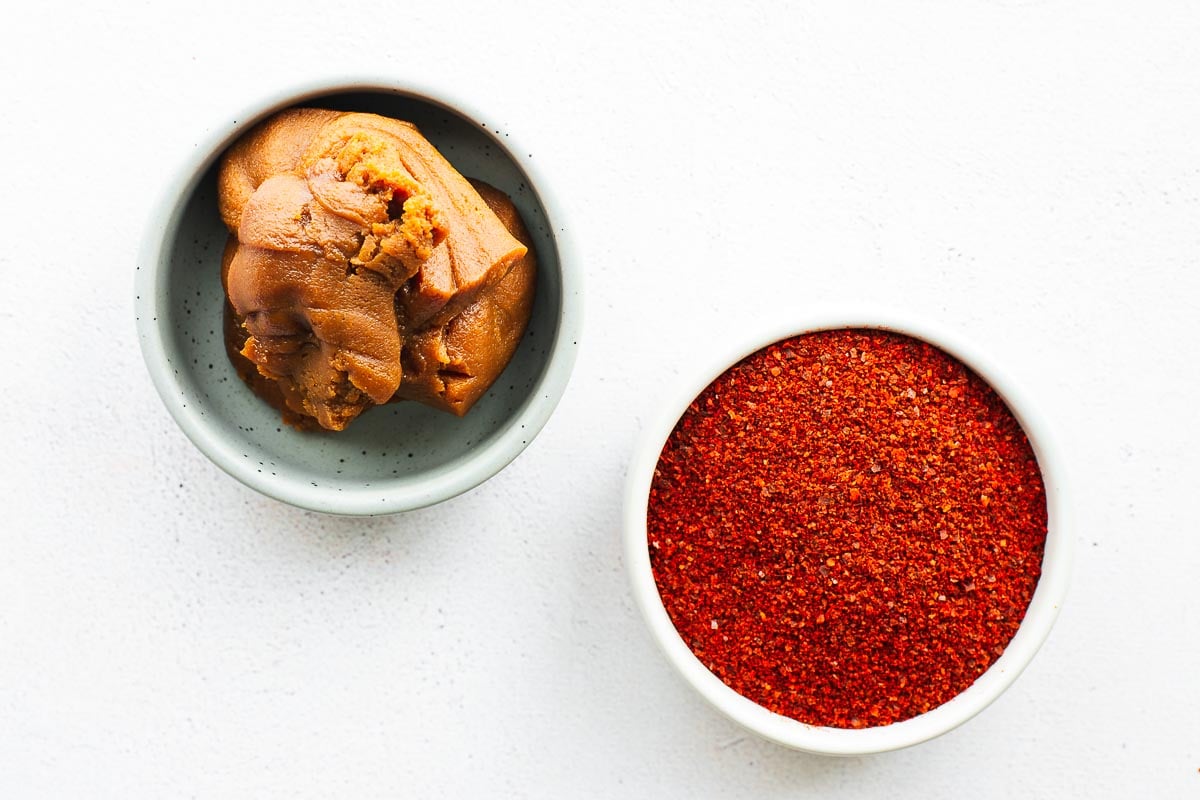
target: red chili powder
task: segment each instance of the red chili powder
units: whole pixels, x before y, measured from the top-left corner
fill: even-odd
[[[1045,493],[1038,465],[1025,435],[1005,404],[983,380],[947,353],[914,338],[875,330],[840,329],[786,339],[754,353],[721,375],[692,402],[666,442],[652,481],[647,520],[650,557],[659,592],[674,625],[696,656],[731,688],[772,711],[811,724],[844,728],[878,727],[912,717],[946,702],[971,685],[1000,655],[1017,630],[1039,579],[1047,526]]]

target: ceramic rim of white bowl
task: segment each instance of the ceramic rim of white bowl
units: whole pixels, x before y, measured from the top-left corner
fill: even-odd
[[[167,274],[157,266],[165,261],[189,198],[213,163],[237,137],[270,114],[309,100],[337,94],[376,93],[409,97],[438,106],[475,123],[491,118],[444,88],[374,75],[305,81],[280,90],[247,107],[201,141],[174,171],[147,222],[135,273],[135,301],[137,333],[144,360],[158,394],[183,433],[215,464],[245,485],[275,499],[309,510],[340,515],[380,515],[412,510],[442,502],[478,486],[504,468],[534,440],[549,419],[565,391],[574,366],[583,322],[582,271],[553,186],[511,133],[500,136],[486,127],[480,128],[525,174],[544,207],[558,253],[561,285],[558,329],[547,366],[528,393],[539,400],[527,403],[510,424],[465,459],[429,471],[421,479],[388,488],[387,502],[381,502],[379,487],[338,489],[298,482],[264,481],[236,447],[184,406],[167,357],[163,333],[155,320],[166,317]]]
[[[624,490],[624,556],[635,600],[655,641],[684,680],[718,710],[753,733],[794,749],[829,755],[858,755],[896,750],[935,738],[966,722],[1000,696],[1024,670],[1048,636],[1064,600],[1069,580],[1073,536],[1066,506],[1063,469],[1048,427],[1029,399],[991,359],[964,338],[931,324],[883,311],[851,310],[814,314],[794,319],[749,337],[708,360],[663,403],[661,413],[645,427],[633,451]],[[1026,433],[1039,464],[1046,491],[1048,526],[1041,576],[1020,628],[999,659],[967,689],[941,706],[907,720],[879,727],[844,729],[811,725],[771,712],[727,686],[701,663],[679,635],[664,607],[653,577],[647,541],[646,517],[650,483],[665,442],[687,407],[714,379],[743,358],[775,342],[805,333],[844,328],[876,329],[906,335],[930,343],[965,364],[984,379],[1006,403]]]

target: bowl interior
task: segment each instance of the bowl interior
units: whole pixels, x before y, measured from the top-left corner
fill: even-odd
[[[259,118],[245,120],[211,157],[184,195],[166,232],[154,298],[138,297],[140,315],[148,311],[140,304],[150,299],[169,375],[158,386],[189,436],[225,470],[262,492],[310,508],[351,513],[400,510],[436,502],[471,487],[505,466],[535,434],[558,396],[542,390],[559,337],[564,293],[557,243],[543,202],[516,158],[485,127],[438,103],[397,92],[357,91],[319,94],[265,110]],[[341,433],[298,432],[281,423],[278,412],[254,395],[237,376],[226,355],[222,335],[223,292],[220,281],[220,260],[228,235],[217,213],[216,176],[219,152],[258,120],[292,104],[377,113],[412,121],[463,175],[484,180],[509,194],[535,241],[539,268],[533,315],[521,345],[495,384],[463,419],[407,401],[370,409]]]
[[[883,313],[858,314],[835,311],[814,317],[804,325],[788,324],[734,346],[711,361],[665,403],[662,412],[647,426],[636,447],[627,478],[624,502],[625,557],[635,599],[653,636],[671,664],[711,705],[752,732],[788,747],[828,755],[854,755],[895,750],[934,738],[962,724],[995,700],[1016,679],[1047,637],[1066,593],[1072,545],[1063,500],[1062,470],[1045,424],[1018,389],[995,365],[968,343],[925,322],[898,319]],[[692,652],[674,626],[660,598],[649,557],[646,522],[649,487],[663,447],[675,425],[693,399],[731,365],[768,344],[793,336],[834,328],[871,328],[895,332],[929,342],[968,366],[996,391],[1025,431],[1042,472],[1047,506],[1047,533],[1041,576],[1020,628],[1003,653],[971,686],[939,707],[891,725],[854,729],[813,726],[769,711],[724,684]]]

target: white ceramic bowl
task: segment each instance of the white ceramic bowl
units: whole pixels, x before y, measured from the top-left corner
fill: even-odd
[[[336,514],[367,515],[399,512],[433,504],[470,489],[498,472],[522,451],[543,427],[564,391],[575,360],[582,320],[581,270],[550,187],[512,131],[497,129],[494,119],[443,93],[388,80],[364,79],[302,85],[281,92],[214,124],[212,134],[175,170],[149,224],[139,258],[135,282],[137,329],[146,365],[167,409],[194,444],[230,475],[262,493],[303,508]],[[413,121],[461,173],[492,184],[511,195],[535,241],[539,266],[537,292],[530,326],[512,361],[487,393],[463,419],[410,402],[370,409],[342,433],[300,433],[281,423],[278,412],[257,397],[239,380],[224,351],[222,332],[223,293],[219,278],[221,256],[227,234],[218,216],[215,189],[216,163],[225,149],[256,123],[283,108],[311,105],[383,114]]]
[[[956,335],[929,324],[876,313],[835,313],[813,317],[758,333],[710,360],[672,392],[657,418],[647,425],[634,449],[626,481],[624,503],[624,555],[635,598],[652,635],[678,673],[715,708],[754,733],[788,747],[828,755],[856,755],[894,750],[932,739],[964,723],[996,699],[1020,674],[1048,636],[1066,594],[1071,556],[1071,532],[1065,503],[1062,469],[1044,420],[1036,414],[1028,397],[1011,382],[991,359]],[[1041,469],[1046,494],[1048,525],[1042,574],[1021,626],[999,659],[967,689],[944,704],[918,716],[890,725],[858,729],[843,729],[809,725],[772,712],[730,689],[696,658],[676,630],[663,605],[653,577],[647,541],[647,501],[653,473],[666,440],[691,401],[731,365],[771,343],[805,333],[838,328],[873,328],[905,334],[935,345],[975,371],[1002,397],[1026,432]]]

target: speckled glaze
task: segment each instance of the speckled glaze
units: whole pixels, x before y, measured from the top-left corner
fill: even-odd
[[[393,513],[435,504],[476,486],[503,468],[529,444],[546,422],[565,389],[575,358],[581,324],[580,272],[545,182],[537,178],[531,154],[516,147],[508,131],[489,126],[488,118],[464,110],[462,103],[437,100],[428,92],[365,79],[287,91],[227,123],[181,167],[149,225],[137,265],[135,305],[139,339],[146,364],[163,401],[187,436],[210,458],[232,476],[264,494],[307,509],[337,514],[362,515]],[[300,433],[281,423],[278,412],[251,393],[237,376],[223,349],[220,262],[227,235],[216,208],[216,161],[239,135],[268,115],[297,104],[376,113],[412,121],[462,174],[483,180],[505,191],[517,206],[535,242],[540,269],[532,319],[516,355],[483,399],[462,419],[408,401],[370,409],[341,433]]]

